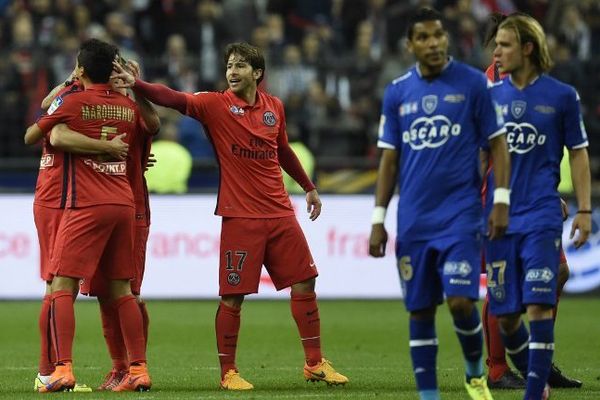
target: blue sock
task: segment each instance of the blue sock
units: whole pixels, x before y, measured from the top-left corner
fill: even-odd
[[[484,374],[482,356],[483,339],[482,326],[478,310],[474,306],[471,315],[465,319],[454,319],[454,324],[457,335],[460,342],[465,360],[466,377],[467,383],[472,378],[481,378]]]
[[[551,318],[546,320],[530,321],[530,326],[531,336],[529,346],[529,367],[527,377],[527,385],[525,395],[525,399],[540,399],[546,384],[550,371],[554,349],[554,322]]]
[[[410,350],[415,378],[419,395],[421,400],[435,400],[439,399],[439,394],[436,377],[436,361],[438,346],[438,340],[436,336],[434,320],[418,320],[410,319],[409,325],[410,333]]]
[[[501,333],[507,353],[511,359],[515,367],[518,369],[522,376],[526,378],[527,374],[529,358],[529,334],[522,320],[519,328],[512,335],[508,335],[501,331]]]

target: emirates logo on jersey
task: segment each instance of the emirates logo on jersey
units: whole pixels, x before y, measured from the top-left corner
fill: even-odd
[[[263,115],[263,121],[265,125],[270,126],[275,126],[276,122],[276,118],[273,112],[269,111],[266,111]]]

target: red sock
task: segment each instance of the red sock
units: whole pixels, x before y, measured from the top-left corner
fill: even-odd
[[[43,299],[38,322],[39,323],[40,341],[40,348],[39,371],[40,374],[46,376],[51,374],[54,370],[54,362],[56,355],[52,346],[52,342],[50,324],[51,295],[45,295]]]
[[[56,352],[56,364],[62,363],[72,362],[72,348],[75,329],[75,320],[73,300],[73,295],[71,291],[63,290],[52,293],[51,298],[51,325],[52,339],[54,344],[54,348]]]
[[[114,303],[111,301],[107,300],[100,303],[100,307],[103,333],[112,362],[113,368],[118,371],[128,370],[129,364],[128,362],[127,351],[121,330],[119,315]]]
[[[138,303],[138,306],[140,310],[142,316],[143,324],[143,329],[144,337],[146,348],[147,348],[148,339],[149,321],[149,317],[146,306],[146,303],[142,301]]]
[[[318,307],[315,293],[296,293],[292,292],[290,305],[293,317],[296,322],[301,339],[305,354],[306,363],[310,366],[315,365],[321,361],[322,357],[320,341],[320,321]]]
[[[122,335],[127,349],[130,364],[146,362],[145,341],[143,331],[143,322],[141,313],[134,295],[126,295],[116,300],[114,306],[117,310],[119,317]]]
[[[240,327],[240,315],[241,309],[230,307],[220,302],[217,312],[215,322],[215,326],[219,359],[221,370],[221,378],[223,378],[227,371],[233,369],[237,371],[235,360],[238,335]]]
[[[488,299],[486,296],[483,305],[482,313],[483,317],[483,325],[485,336],[485,340],[488,357],[487,356],[486,363],[489,370],[488,372],[490,379],[495,380],[500,379],[509,368],[506,360],[505,349],[502,339],[497,318],[489,312]]]

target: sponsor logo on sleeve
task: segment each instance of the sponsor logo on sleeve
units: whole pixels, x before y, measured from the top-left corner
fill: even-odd
[[[61,96],[55,98],[48,109],[47,114],[47,115],[51,115],[63,104],[63,100]]]

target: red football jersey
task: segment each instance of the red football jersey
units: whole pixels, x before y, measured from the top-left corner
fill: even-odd
[[[48,138],[44,137],[42,145],[42,153],[40,161],[40,167],[35,190],[34,203],[35,204],[51,208],[64,208],[66,204],[67,187],[68,179],[68,168],[70,161],[70,154],[51,146]],[[75,83],[64,88],[58,93],[49,109],[50,113],[56,105],[60,104],[66,96],[83,90],[83,88],[79,83]]]
[[[137,105],[131,99],[112,90],[109,84],[92,84],[83,91],[67,96],[37,122],[43,132],[49,132],[56,124],[65,123],[70,129],[96,139],[109,140],[122,133],[128,133],[125,139],[129,144],[134,140],[132,136],[139,134],[141,123]],[[117,204],[134,206],[134,199],[127,175],[126,161],[110,160],[105,156],[72,155],[69,167],[68,187],[66,206],[70,208],[106,204]]]
[[[294,211],[284,187],[277,151],[278,146],[287,144],[287,137],[283,104],[279,99],[264,92],[257,90],[257,102],[252,106],[233,94],[229,89],[223,92],[201,92],[194,94],[187,94],[187,107],[186,114],[202,122],[215,149],[220,169],[220,179],[219,192],[215,214],[227,217],[270,218],[294,215]]]
[[[144,172],[148,162],[152,139],[152,133],[148,132],[145,124],[141,118],[141,124],[139,133],[133,136],[130,142],[129,153],[127,161],[127,174],[131,187],[134,196],[136,212],[136,224],[142,226],[149,226],[150,222],[150,216],[149,199],[146,181],[144,176]]]

